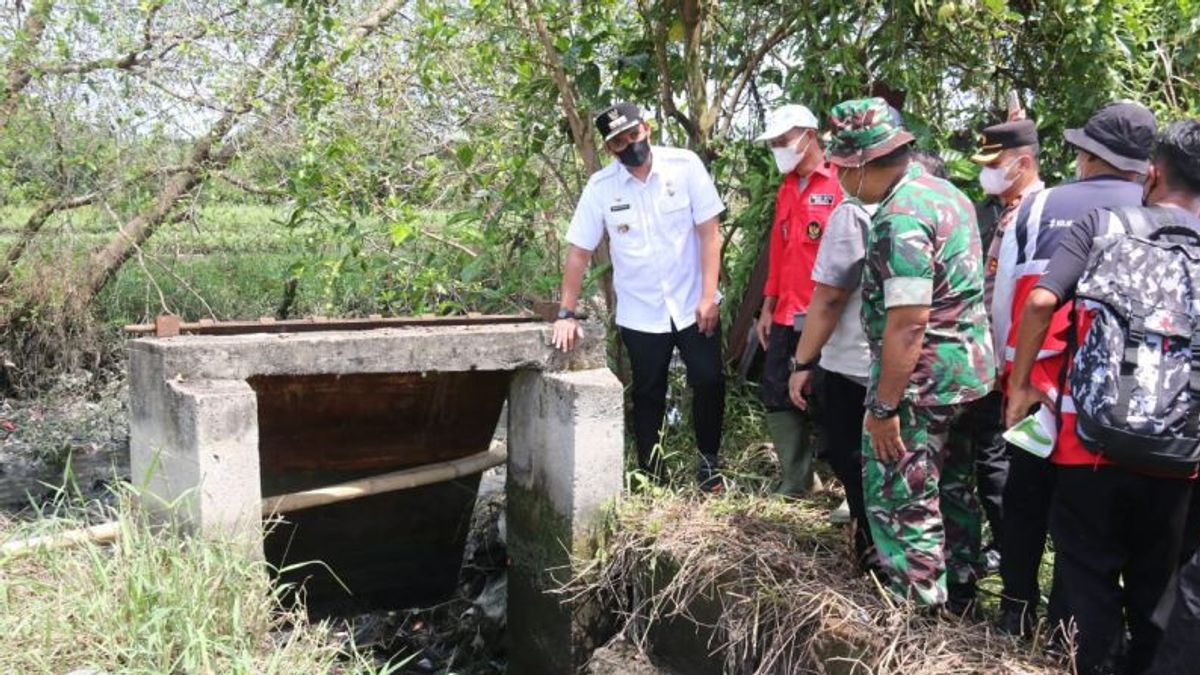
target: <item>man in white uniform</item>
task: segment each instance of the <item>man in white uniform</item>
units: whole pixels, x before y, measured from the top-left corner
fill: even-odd
[[[650,146],[650,128],[637,105],[622,102],[600,113],[595,121],[607,152],[618,159],[592,175],[582,193],[566,237],[570,245],[564,270],[559,315],[554,327],[554,346],[565,351],[573,348],[580,331],[575,315],[583,277],[593,252],[606,234],[609,238],[617,303],[615,320],[631,361],[634,427],[640,468],[655,480],[663,480],[663,467],[657,447],[665,412],[668,370],[673,351],[679,349],[693,394],[692,416],[697,446],[701,456],[697,476],[702,490],[718,491],[724,487],[716,474],[724,412],[724,384],[720,354],[719,295],[717,290],[721,250],[718,216],[725,208],[703,163],[689,150]]]

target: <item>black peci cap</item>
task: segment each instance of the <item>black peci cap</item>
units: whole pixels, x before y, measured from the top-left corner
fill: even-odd
[[[1119,102],[1105,106],[1093,114],[1082,129],[1067,129],[1064,134],[1066,140],[1077,148],[1097,156],[1118,169],[1144,174],[1148,171],[1150,154],[1156,137],[1157,125],[1153,113],[1141,104],[1130,102]]]
[[[642,112],[638,105],[626,102],[620,102],[600,112],[595,119],[595,125],[600,134],[606,142],[622,132],[631,128],[643,121]]]
[[[1035,123],[1030,120],[1018,120],[994,125],[984,128],[981,136],[979,149],[975,155],[971,157],[972,161],[978,164],[988,164],[994,161],[1006,149],[1037,145],[1039,141]]]

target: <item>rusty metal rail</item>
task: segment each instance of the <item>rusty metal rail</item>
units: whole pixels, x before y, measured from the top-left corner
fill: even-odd
[[[282,333],[328,331],[367,330],[383,328],[429,326],[459,326],[509,324],[543,321],[543,317],[530,313],[511,315],[489,315],[473,313],[467,315],[447,316],[384,317],[376,314],[365,318],[349,318],[335,319],[320,317],[292,320],[278,320],[268,317],[247,321],[220,321],[205,319],[195,322],[182,322],[178,316],[166,314],[158,316],[153,324],[134,324],[125,326],[123,331],[132,336],[151,335],[158,337],[171,337],[183,334],[198,335],[231,335],[257,333]]]

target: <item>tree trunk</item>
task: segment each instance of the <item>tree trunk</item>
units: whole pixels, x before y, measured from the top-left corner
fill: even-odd
[[[290,37],[290,33],[277,37],[259,64],[251,69],[229,108],[192,148],[180,171],[167,179],[152,205],[121,226],[117,235],[106,245],[92,255],[87,267],[83,289],[85,300],[89,301],[99,294],[128,258],[146,242],[163,222],[181,199],[188,195],[207,178],[207,171],[219,169],[228,164],[236,154],[236,145],[228,140],[218,153],[213,150],[220,143],[243,115],[251,110],[250,102],[256,97],[266,69],[280,57]]]
[[[180,200],[193,192],[195,188],[207,179],[209,173],[227,165],[237,155],[237,143],[225,137],[243,115],[250,111],[268,66],[278,60],[291,38],[290,32],[277,37],[260,63],[251,69],[228,110],[193,147],[182,169],[168,179],[150,208],[140,213],[122,226],[117,236],[91,257],[85,279],[84,291],[89,301],[99,294],[128,258],[156,231]],[[343,51],[354,49],[387,22],[404,5],[403,0],[388,0],[379,5],[368,15],[354,25]],[[214,153],[214,148],[223,142],[221,149]]]
[[[684,37],[684,59],[688,108],[688,113],[693,125],[690,136],[691,149],[707,159],[710,132],[716,117],[709,108],[702,51],[705,11],[704,0],[681,0],[681,14]]]
[[[553,80],[560,94],[560,104],[569,126],[573,142],[583,161],[586,173],[590,176],[601,168],[598,152],[594,142],[590,116],[579,111],[574,84],[567,74],[542,15],[541,8],[532,0],[525,0],[525,5],[531,16]],[[607,309],[611,315],[615,313],[616,300],[611,268],[602,275],[601,283]],[[607,238],[604,238],[593,254],[593,265],[606,266],[611,264]]]

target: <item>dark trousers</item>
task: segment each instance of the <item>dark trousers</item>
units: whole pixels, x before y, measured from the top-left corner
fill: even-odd
[[[1153,675],[1186,675],[1200,670],[1200,552],[1193,554],[1190,560],[1179,572],[1178,585],[1169,619],[1152,667],[1148,674]]]
[[[1181,565],[1186,564],[1200,548],[1200,489],[1193,488],[1184,530],[1181,552]]]
[[[1005,430],[1003,423],[1003,394],[995,391],[969,405],[957,424],[960,434],[970,445],[975,457],[975,469],[977,493],[992,534],[992,544],[1003,551],[1002,538],[1004,516],[1003,493],[1009,471],[1009,453],[1002,435]]]
[[[662,458],[654,449],[658,443],[665,413],[669,366],[674,349],[678,348],[687,370],[687,379],[693,395],[692,416],[697,447],[702,456],[701,471],[716,469],[723,423],[725,386],[720,355],[721,336],[719,327],[706,337],[695,324],[682,330],[673,329],[668,333],[646,333],[621,327],[620,333],[628,353],[631,367],[634,431],[637,447],[639,468],[658,477],[662,477]]]
[[[1001,604],[1004,609],[1028,612],[1031,618],[1037,610],[1040,599],[1038,575],[1045,548],[1050,508],[1055,485],[1056,467],[1047,460],[1037,457],[1015,446],[1008,446],[1010,456],[1009,471],[1003,494],[1005,519],[1003,529],[999,536],[1001,547],[1000,573],[1003,583]]]
[[[760,397],[768,412],[794,411],[798,410],[791,401],[788,388],[790,376],[789,360],[794,354],[802,334],[792,327],[773,323],[768,339],[760,385]]]
[[[1120,659],[1118,651],[1126,625],[1131,636],[1124,673],[1141,674],[1149,667],[1163,633],[1150,619],[1176,567],[1191,486],[1190,480],[1149,477],[1115,466],[1060,466],[1050,513],[1050,528],[1056,552],[1055,592],[1065,616],[1074,620],[1078,630],[1076,664],[1080,675],[1109,672]]]
[[[821,413],[817,419],[825,433],[825,457],[844,489],[855,527],[854,547],[857,561],[862,567],[871,562],[868,557],[872,547],[869,522],[866,516],[863,494],[862,453],[863,422],[865,411],[866,387],[841,374],[821,370],[814,379],[814,394]]]

